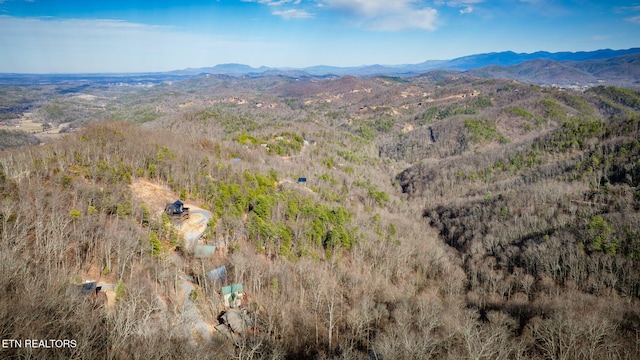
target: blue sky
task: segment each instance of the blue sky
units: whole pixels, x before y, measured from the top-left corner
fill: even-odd
[[[124,72],[163,71],[212,66],[225,63],[240,63],[253,66],[302,67],[317,65],[352,66],[378,64],[399,64],[418,63],[428,60],[444,60],[472,54],[510,50],[517,52],[552,51],[585,51],[608,48],[623,49],[640,46],[640,1],[560,0],[220,0],[154,0],[67,1],[57,0],[0,0],[0,72],[39,73]]]

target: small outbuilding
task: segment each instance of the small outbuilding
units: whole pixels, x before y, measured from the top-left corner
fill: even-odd
[[[210,271],[206,274],[207,279],[211,281],[215,281],[215,284],[218,285],[224,283],[226,279],[227,273],[226,267],[227,266],[223,265],[221,267],[214,269]]]
[[[213,257],[215,253],[216,247],[215,245],[197,244],[196,244],[194,248],[194,257],[199,259],[204,258],[209,258]]]

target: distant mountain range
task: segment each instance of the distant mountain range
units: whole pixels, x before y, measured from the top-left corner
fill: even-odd
[[[640,48],[633,48],[625,50],[613,50],[607,49],[588,52],[561,52],[553,53],[542,51],[531,53],[515,53],[510,51],[493,53],[479,54],[462,57],[447,61],[437,67],[441,69],[462,70],[470,70],[494,65],[499,66],[510,66],[517,65],[532,60],[549,60],[561,62],[566,61],[580,61],[608,59],[627,55],[640,54]]]
[[[350,67],[339,67],[322,65],[303,68],[273,68],[264,66],[256,68],[242,64],[222,64],[211,67],[186,69],[160,73],[122,74],[59,74],[43,75],[21,74],[0,74],[0,84],[23,82],[41,83],[86,80],[108,83],[155,83],[182,79],[206,74],[226,76],[242,76],[331,77],[351,75],[356,77],[389,76],[411,77],[430,73],[434,76],[471,76],[476,77],[509,79],[543,85],[556,85],[566,87],[586,87],[601,84],[640,88],[640,47],[623,50],[612,50],[608,49],[586,52],[555,52],[516,53],[511,51],[480,54],[461,57],[450,60],[430,60],[417,64],[391,65],[374,65]]]
[[[308,76],[342,76],[349,75],[362,77],[373,76],[414,76],[437,70],[457,73],[461,75],[489,78],[497,78],[510,79],[539,84],[556,84],[560,86],[589,86],[599,84],[605,84],[640,87],[640,47],[623,50],[612,50],[608,49],[586,52],[558,52],[554,53],[542,51],[533,53],[516,53],[511,51],[480,54],[461,57],[450,60],[431,60],[416,64],[394,65],[375,65],[351,67],[317,66],[296,69],[288,68],[253,67],[241,64],[224,64],[203,68],[179,70],[166,73],[175,76],[191,76],[205,74],[211,74],[237,76],[263,76],[274,75],[303,77]]]
[[[495,65],[466,71],[463,74],[475,77],[509,79],[525,82],[544,85],[556,85],[564,87],[584,87],[596,85],[611,85],[627,87],[640,87],[640,54],[635,54],[595,60],[571,61],[561,61],[542,59],[529,60],[516,65],[508,66]]]
[[[296,72],[316,76],[339,75],[367,76],[372,75],[413,75],[433,70],[453,70],[462,71],[476,69],[489,66],[509,66],[518,65],[531,60],[548,60],[560,62],[569,61],[583,61],[609,59],[620,56],[640,54],[640,48],[632,48],[625,50],[613,50],[607,49],[588,52],[561,52],[553,53],[542,51],[531,53],[517,53],[510,51],[479,54],[461,57],[450,60],[430,60],[417,64],[393,65],[373,65],[349,67],[326,66],[322,65],[303,68],[272,68],[264,66],[257,68],[242,64],[222,64],[212,67],[183,69],[169,72],[169,74],[183,76],[204,74],[202,73],[229,75],[255,75],[267,73],[284,73],[289,74]]]

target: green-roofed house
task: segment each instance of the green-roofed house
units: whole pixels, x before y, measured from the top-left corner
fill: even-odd
[[[242,283],[233,284],[228,286],[222,287],[222,293],[224,304],[227,307],[235,308],[240,306],[242,302],[242,298],[244,297],[244,291]]]

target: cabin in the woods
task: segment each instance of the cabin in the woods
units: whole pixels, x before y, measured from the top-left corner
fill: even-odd
[[[242,304],[242,300],[244,297],[244,291],[242,283],[233,284],[228,286],[222,287],[221,291],[222,293],[224,306],[234,308],[238,307]]]
[[[168,203],[165,207],[165,212],[170,218],[185,219],[189,218],[189,208],[185,207],[182,201],[178,200],[173,203]]]
[[[102,290],[102,286],[97,286],[97,282],[91,282],[89,281],[77,286],[78,290],[81,295],[85,296],[93,303],[96,308],[107,304],[108,300],[106,293]]]

